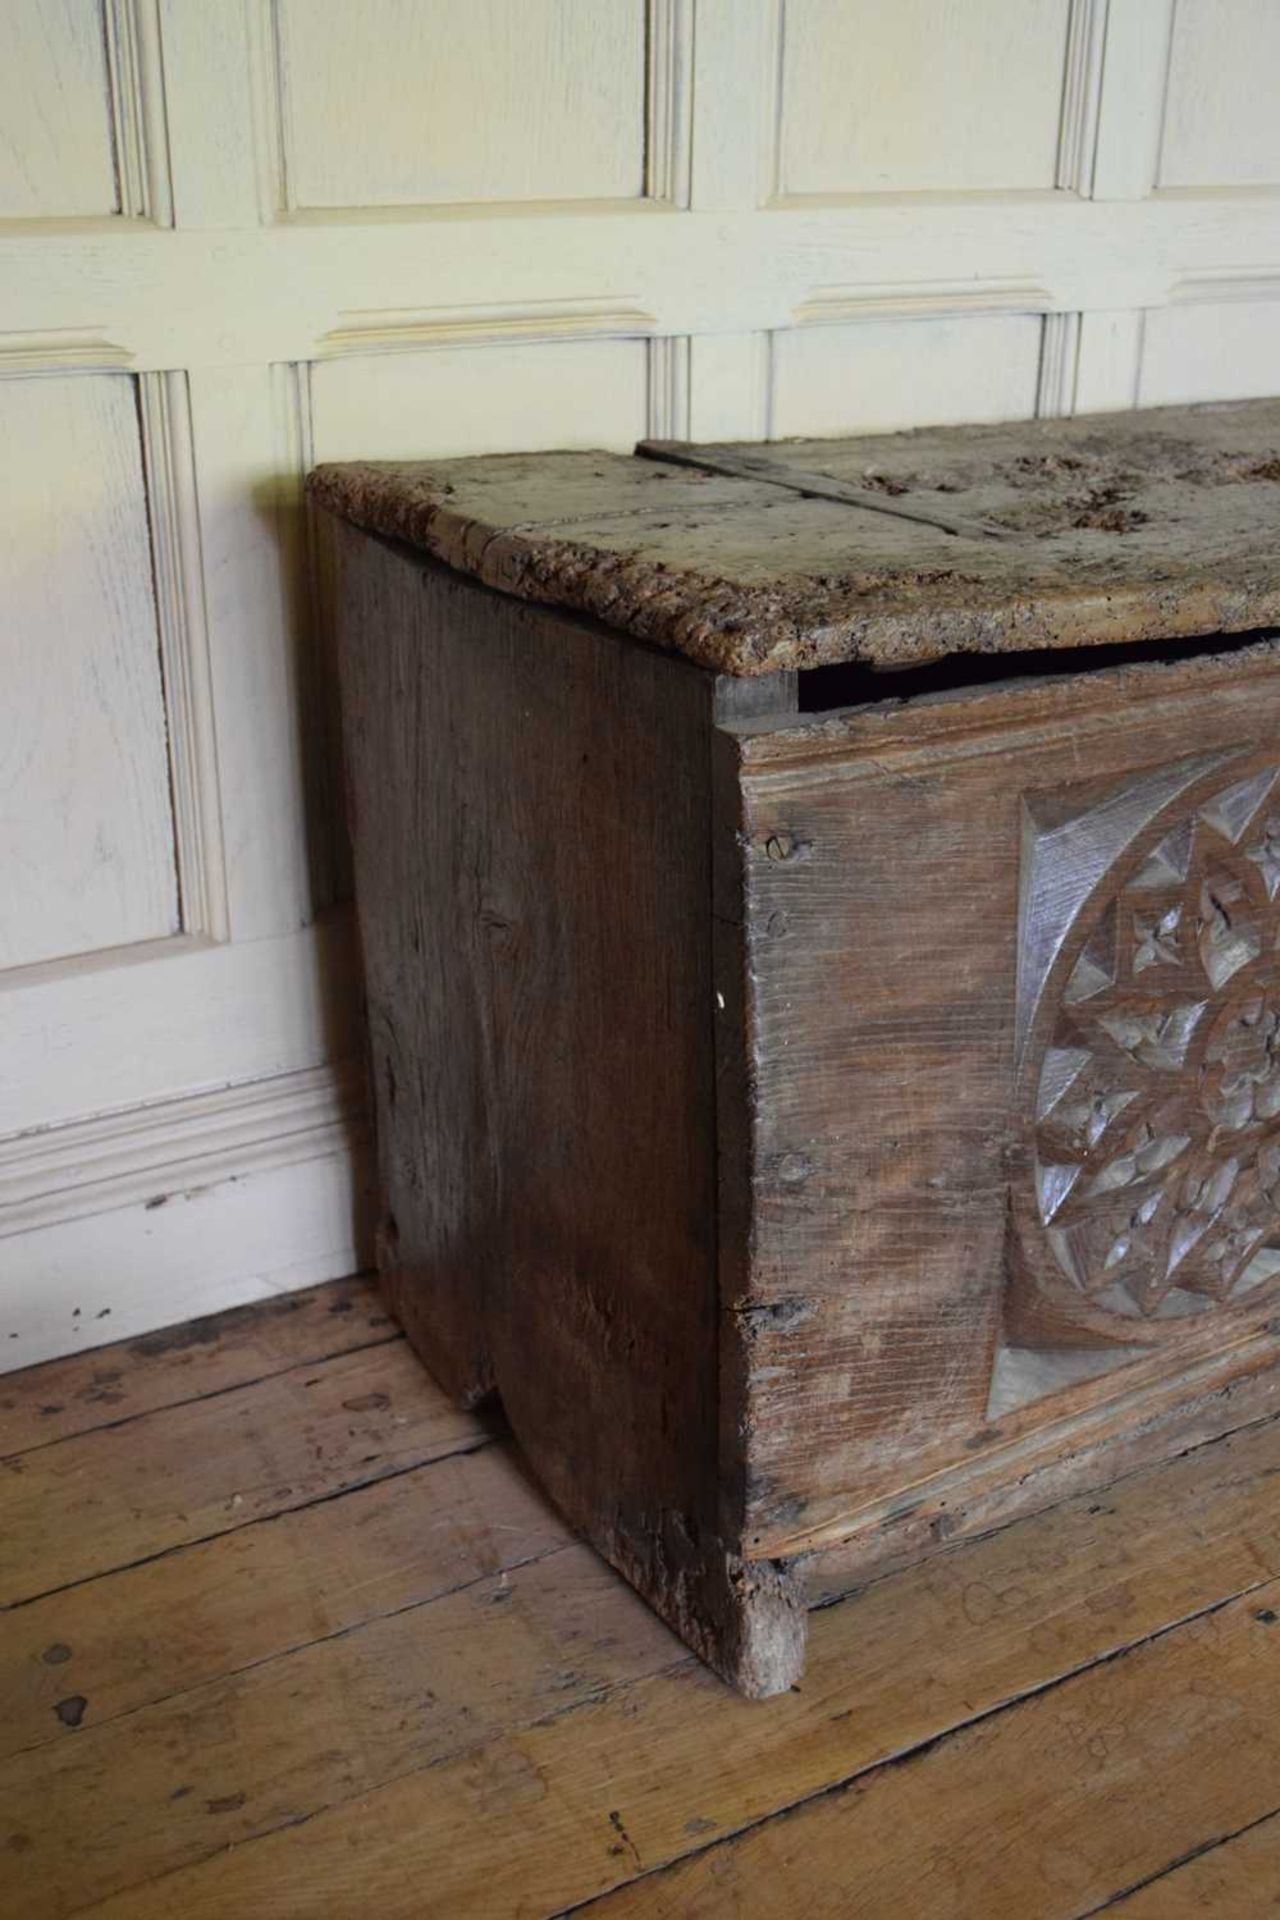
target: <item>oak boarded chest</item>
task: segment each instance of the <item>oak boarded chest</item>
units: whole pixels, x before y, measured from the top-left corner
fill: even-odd
[[[1280,1333],[1280,652],[1280,401],[756,446],[643,444],[634,455],[560,453],[322,468],[312,477],[326,595],[338,636],[346,771],[376,1104],[383,1278],[393,1308],[438,1381],[468,1404],[495,1393],[534,1470],[568,1516],[704,1658],[751,1695],[788,1688],[802,1671],[806,1608],[886,1569],[1274,1411]]]

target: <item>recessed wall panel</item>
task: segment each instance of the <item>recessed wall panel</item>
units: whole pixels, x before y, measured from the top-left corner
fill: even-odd
[[[777,437],[886,431],[919,425],[1029,417],[1035,412],[1042,331],[1039,315],[1016,314],[910,320],[888,319],[800,329],[774,335],[772,434]]]
[[[779,187],[784,194],[865,194],[878,192],[1046,189],[1054,185],[1067,44],[1068,0],[856,0],[782,0]]]
[[[0,0],[0,219],[108,215],[118,211],[103,8],[92,0]]]
[[[458,0],[361,0],[361,5],[335,5],[332,0],[275,0],[287,200],[292,208],[390,207],[434,203],[631,198],[642,194],[644,181],[646,22],[644,0]]]
[[[1280,297],[1270,299],[1218,300],[1175,306],[1149,312],[1145,321],[1138,404],[1148,406],[1263,397],[1280,393]]]
[[[549,448],[609,446],[628,450],[646,431],[647,371],[645,342],[627,339],[464,347],[349,357],[317,365],[311,375],[313,435],[316,459],[416,458]]]
[[[178,906],[166,728],[142,456],[134,383],[127,375],[100,375],[0,379],[0,594],[5,697],[0,709],[0,970],[155,938],[177,931]]]
[[[1163,188],[1216,186],[1237,187],[1280,185],[1280,7],[1275,0],[1179,0],[1174,13],[1165,118],[1158,183]]]

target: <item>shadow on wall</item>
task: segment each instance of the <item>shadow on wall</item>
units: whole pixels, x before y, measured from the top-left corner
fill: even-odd
[[[313,509],[307,504],[302,475],[283,471],[253,488],[254,507],[279,552],[291,648],[293,746],[301,772],[312,917],[318,922],[336,922],[340,938],[316,943],[327,1057],[339,1063],[355,1038],[356,1057],[348,1063],[358,1082],[358,1096],[352,1101],[345,1129],[354,1172],[352,1234],[361,1270],[375,1265],[376,1210],[373,1108],[369,1090],[367,1024],[359,943],[352,906],[352,865],[345,809],[340,705],[330,580],[326,576],[323,544],[314,538]]]

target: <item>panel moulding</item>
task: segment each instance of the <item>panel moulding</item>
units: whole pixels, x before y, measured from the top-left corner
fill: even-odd
[[[759,34],[763,71],[760,112],[759,201],[762,206],[783,205],[797,198],[784,193],[782,160],[785,100],[785,0],[763,0],[764,11]]]
[[[961,282],[924,280],[815,288],[794,310],[793,318],[796,325],[836,325],[871,319],[920,319],[989,314],[1042,312],[1054,306],[1053,295],[1043,283],[1019,277],[994,277]]]
[[[126,371],[131,366],[133,357],[127,348],[103,338],[88,328],[60,328],[44,331],[0,333],[0,377]]]
[[[225,862],[216,766],[215,728],[204,609],[196,483],[186,374],[178,371],[133,375],[151,542],[153,584],[167,733],[175,856],[180,906],[178,934],[125,947],[68,955],[4,973],[6,984],[60,976],[164,953],[181,954],[200,944],[228,938]],[[131,362],[129,351],[86,329],[0,335],[0,378],[128,373]]]
[[[291,530],[284,574],[294,610],[294,631],[309,637],[300,651],[299,708],[302,716],[303,770],[308,809],[314,824],[307,840],[312,910],[317,913],[351,895],[353,885],[348,838],[344,824],[340,719],[332,684],[324,682],[323,663],[336,658],[330,598],[321,581],[313,509],[305,494],[305,477],[315,464],[312,363],[303,362],[278,370],[275,392],[280,471],[289,501],[298,510],[286,516],[285,527]]]
[[[683,209],[689,205],[692,164],[692,96],[695,0],[646,0],[643,193],[633,202],[501,202],[500,210],[505,217],[573,210],[580,205],[607,204],[617,210],[654,204]],[[456,204],[427,202],[414,206],[339,208],[308,207],[297,204],[290,178],[290,109],[282,55],[278,0],[259,0],[250,8],[250,82],[253,94],[260,214],[264,224],[283,219],[358,221],[387,217],[410,220],[457,214]],[[492,203],[478,202],[475,212],[498,210]],[[136,4],[154,4],[154,0],[136,0]]]
[[[255,156],[260,221],[268,225],[292,212],[288,167],[288,112],[283,80],[277,0],[259,0],[247,8],[249,79],[252,98]]]
[[[1062,100],[1055,177],[1057,188],[1084,197],[1091,197],[1097,149],[1104,52],[1110,0],[1071,0],[1068,16]]]
[[[173,225],[173,205],[158,0],[103,0],[102,22],[108,74],[109,100],[119,213],[126,218],[142,219],[161,226]]]
[[[683,440],[691,438],[691,344],[688,337],[668,336],[648,341],[647,375],[648,383],[647,412],[647,432],[650,438]]]
[[[1173,23],[1176,0],[1109,0],[1104,32],[1105,52],[1099,102],[1090,192],[1095,200],[1142,201],[1152,193],[1158,171],[1171,66]]]
[[[139,418],[151,529],[155,593],[167,720],[182,932],[225,940],[229,931],[227,890],[216,755],[216,736],[204,600],[196,475],[187,377],[183,372],[147,373],[138,378]]]
[[[624,297],[599,296],[575,300],[520,303],[494,306],[353,310],[338,315],[339,325],[320,335],[315,358],[497,344],[550,343],[555,341],[647,335],[655,330],[655,315]]]
[[[1084,197],[1091,196],[1097,147],[1105,44],[1111,0],[1070,0],[1065,41],[1062,91],[1054,175],[1054,187]],[[786,194],[782,176],[785,58],[785,0],[768,0],[767,41],[768,80],[761,131],[761,197],[763,204],[806,206],[814,202],[853,203],[882,197],[875,194]],[[1000,188],[979,192],[964,192],[958,197],[977,202],[1003,198]],[[1025,197],[1024,190],[1008,189],[1010,193]],[[941,186],[934,193],[947,193]]]
[[[693,0],[649,0],[646,12],[646,55],[645,198],[684,209],[690,202],[692,148],[691,135],[691,102],[693,47]]]
[[[1188,276],[1175,281],[1169,293],[1169,305],[1244,302],[1280,301],[1280,267],[1260,266],[1253,269],[1227,269]]]
[[[1036,415],[1041,418],[1066,416],[1075,412],[1078,368],[1081,336],[1081,316],[1077,313],[1046,313],[1043,318],[1040,362],[1037,386]]]
[[[0,1139],[0,1238],[138,1204],[162,1204],[167,1195],[325,1156],[358,1154],[368,1134],[363,1076],[352,1063],[303,1069],[262,1080],[193,1093]]]

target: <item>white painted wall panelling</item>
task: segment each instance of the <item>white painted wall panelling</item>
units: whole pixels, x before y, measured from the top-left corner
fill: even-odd
[[[0,1140],[27,1129],[184,1096],[190,1091],[243,1083],[348,1057],[360,1047],[355,1025],[359,991],[347,917],[334,915],[292,936],[227,944],[190,940],[118,949],[108,964],[92,955],[51,968],[11,975],[0,984]]]
[[[0,220],[85,220],[139,217],[162,223],[170,218],[170,193],[156,0],[0,0],[0,44],[4,64],[0,79]]]
[[[1051,189],[1055,183],[1070,8],[1067,0],[899,0],[887,7],[879,0],[780,0],[779,193],[792,195],[894,192]]]
[[[778,437],[885,431],[925,424],[1027,417],[1035,412],[1043,333],[1042,319],[1032,314],[867,320],[846,325],[808,326],[773,335],[771,434]]]
[[[111,215],[121,210],[113,147],[112,102],[107,43],[101,7],[81,0],[1,0],[0,38],[5,66],[4,112],[0,119],[0,218]]]
[[[1223,399],[1242,399],[1274,394],[1280,386],[1280,278],[1279,274],[1269,297],[1246,299],[1208,299],[1173,305],[1146,315],[1138,400],[1144,406]]]
[[[1276,111],[1280,82],[1280,7],[1272,0],[1176,0],[1170,49],[1167,101],[1157,180],[1160,188],[1280,187],[1280,112]]]
[[[161,1185],[150,1204],[139,1201],[112,1213],[85,1216],[77,1212],[0,1241],[0,1370],[119,1339],[334,1277],[352,1248],[352,1220],[361,1204],[350,1147],[344,1144],[316,1158],[259,1171],[242,1168],[238,1177],[202,1186],[198,1170],[181,1186]]]
[[[643,340],[567,340],[551,344],[492,345],[347,356],[315,365],[311,377],[313,444],[316,459],[419,457],[424,443],[443,454],[532,449],[549,445],[630,447],[647,429],[647,352]]]
[[[5,877],[0,922],[0,970],[166,936],[178,931],[179,907],[164,702],[136,385],[123,374],[11,378],[0,387],[0,603],[6,685],[0,707],[0,869]]]
[[[642,195],[645,181],[645,8],[642,0],[471,0],[363,0],[361,5],[335,6],[332,0],[275,0],[284,205],[291,210],[378,207],[475,201],[628,199]]]

